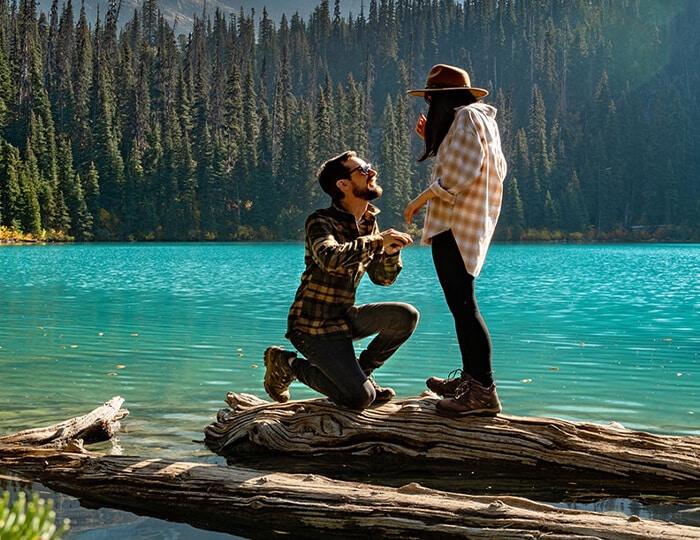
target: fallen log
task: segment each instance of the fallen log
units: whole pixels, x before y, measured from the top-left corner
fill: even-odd
[[[84,444],[90,444],[110,440],[120,428],[120,421],[129,414],[128,410],[120,409],[125,399],[116,396],[107,402],[85,415],[77,417],[49,426],[20,431],[10,435],[0,436],[0,445],[25,445],[40,448],[63,448],[69,445],[74,449]]]
[[[47,487],[72,495],[92,505],[99,504],[174,521],[183,521],[208,530],[222,531],[251,538],[268,538],[282,534],[291,539],[330,536],[337,538],[385,538],[390,539],[455,538],[517,540],[530,538],[569,539],[649,540],[653,539],[682,540],[698,539],[699,528],[614,513],[603,513],[564,509],[515,497],[470,496],[429,489],[413,483],[396,488],[333,480],[311,474],[268,473],[240,468],[201,463],[129,457],[62,453],[48,450],[29,452],[29,448],[15,447],[14,458],[0,448],[3,465],[19,473],[36,475]]]
[[[12,444],[0,444],[0,467],[39,481],[50,488],[77,497],[86,506],[107,506],[173,521],[184,522],[206,529],[231,533],[254,539],[283,534],[291,539],[332,535],[337,538],[423,538],[520,539],[525,538],[572,539],[649,540],[659,538],[685,540],[698,538],[699,528],[620,514],[564,509],[512,496],[473,496],[430,489],[412,481],[397,488],[328,479],[320,475],[270,472],[204,463],[93,454],[80,447],[81,453],[63,451],[51,446],[58,441],[73,441],[73,435],[82,433],[86,417],[91,418],[90,425],[115,425],[114,419],[120,417],[120,397],[109,406],[98,408],[91,414],[56,425],[77,427],[63,429],[46,444],[46,438],[36,437],[42,446],[18,443],[33,439],[40,429],[1,438]]]
[[[324,399],[271,403],[247,394],[228,393],[226,399],[230,409],[220,409],[216,421],[205,428],[205,444],[215,453],[234,459],[251,455],[276,454],[315,456],[322,455],[373,455],[372,462],[381,462],[380,456],[399,456],[419,461],[428,468],[432,462],[457,464],[475,460],[516,472],[518,465],[537,468],[548,466],[612,478],[633,478],[655,488],[662,484],[676,488],[690,490],[690,496],[700,496],[700,437],[658,435],[626,429],[622,426],[572,422],[561,419],[504,415],[456,419],[439,416],[434,408],[438,397],[428,391],[420,397],[397,399],[383,405],[359,412],[341,408]]]

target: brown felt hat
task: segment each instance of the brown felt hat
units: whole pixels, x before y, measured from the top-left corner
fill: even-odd
[[[428,93],[458,90],[468,90],[477,98],[485,97],[489,92],[484,89],[471,87],[470,78],[467,72],[460,68],[443,64],[436,64],[430,71],[426,83],[426,88],[410,90],[406,93],[410,95],[421,97]]]

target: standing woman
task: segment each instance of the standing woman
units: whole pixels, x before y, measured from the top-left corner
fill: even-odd
[[[489,93],[485,89],[471,87],[469,75],[463,69],[439,63],[430,70],[425,88],[407,91],[411,95],[424,97],[429,106],[427,118],[421,114],[416,125],[416,132],[425,140],[425,151],[418,161],[435,157],[429,187],[407,205],[404,216],[408,224],[426,203],[427,209],[421,243],[431,245],[434,265],[449,308],[453,316],[463,365],[445,379],[431,377],[426,382],[429,389],[443,397],[436,405],[438,412],[449,416],[496,415],[502,410],[496,391],[492,368],[490,335],[477,305],[473,281],[480,274],[500,212],[504,178],[508,167],[502,152],[495,107],[479,101]]]

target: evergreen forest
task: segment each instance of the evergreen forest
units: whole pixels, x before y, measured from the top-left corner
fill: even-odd
[[[381,226],[408,230],[402,216],[404,205],[428,184],[430,160],[418,164],[423,142],[414,133],[415,119],[428,109],[423,100],[405,95],[407,89],[423,87],[429,68],[438,62],[461,66],[470,73],[473,85],[490,90],[485,100],[496,107],[509,169],[497,239],[504,241],[558,240],[567,241],[700,241],[700,32],[700,1],[691,0],[370,0],[355,14],[342,15],[342,4],[322,0],[306,19],[295,13],[273,22],[264,11],[201,12],[188,35],[176,34],[153,0],[131,13],[122,12],[116,0],[93,21],[86,20],[84,7],[54,0],[50,13],[38,13],[35,0],[0,0],[0,236],[51,241],[216,241],[301,239],[307,213],[329,202],[315,180],[319,163],[348,148],[374,164],[383,188]]]

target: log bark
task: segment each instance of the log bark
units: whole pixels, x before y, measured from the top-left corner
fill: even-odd
[[[26,445],[38,448],[61,448],[69,445],[73,448],[77,448],[85,444],[90,444],[110,440],[120,428],[120,421],[129,414],[128,410],[120,409],[125,399],[116,396],[107,402],[85,415],[67,420],[50,426],[25,430],[9,435],[0,437],[0,445]]]
[[[183,521],[205,529],[223,531],[255,539],[283,535],[289,539],[331,536],[338,538],[383,538],[392,539],[455,538],[516,540],[542,538],[553,540],[569,539],[648,540],[662,538],[669,540],[697,540],[700,528],[612,513],[601,513],[563,509],[517,497],[470,496],[429,489],[413,483],[396,488],[333,480],[311,474],[266,473],[242,468],[201,463],[129,457],[62,453],[50,450],[31,451],[26,447],[13,446],[14,457],[5,453],[2,464],[17,472],[36,475],[50,488],[73,495],[84,501],[176,521]]]
[[[205,429],[205,443],[214,452],[234,459],[251,454],[276,453],[299,455],[394,455],[423,460],[429,467],[431,461],[459,463],[472,460],[509,467],[518,464],[534,467],[549,465],[612,477],[646,479],[650,484],[669,483],[676,487],[689,486],[698,496],[700,483],[700,437],[658,435],[626,429],[622,426],[572,422],[561,419],[504,415],[456,419],[439,416],[434,408],[438,397],[428,391],[419,397],[400,399],[359,412],[337,407],[327,400],[294,401],[281,404],[267,402],[246,394],[228,393],[226,400],[231,409],[220,409],[216,421]]]

